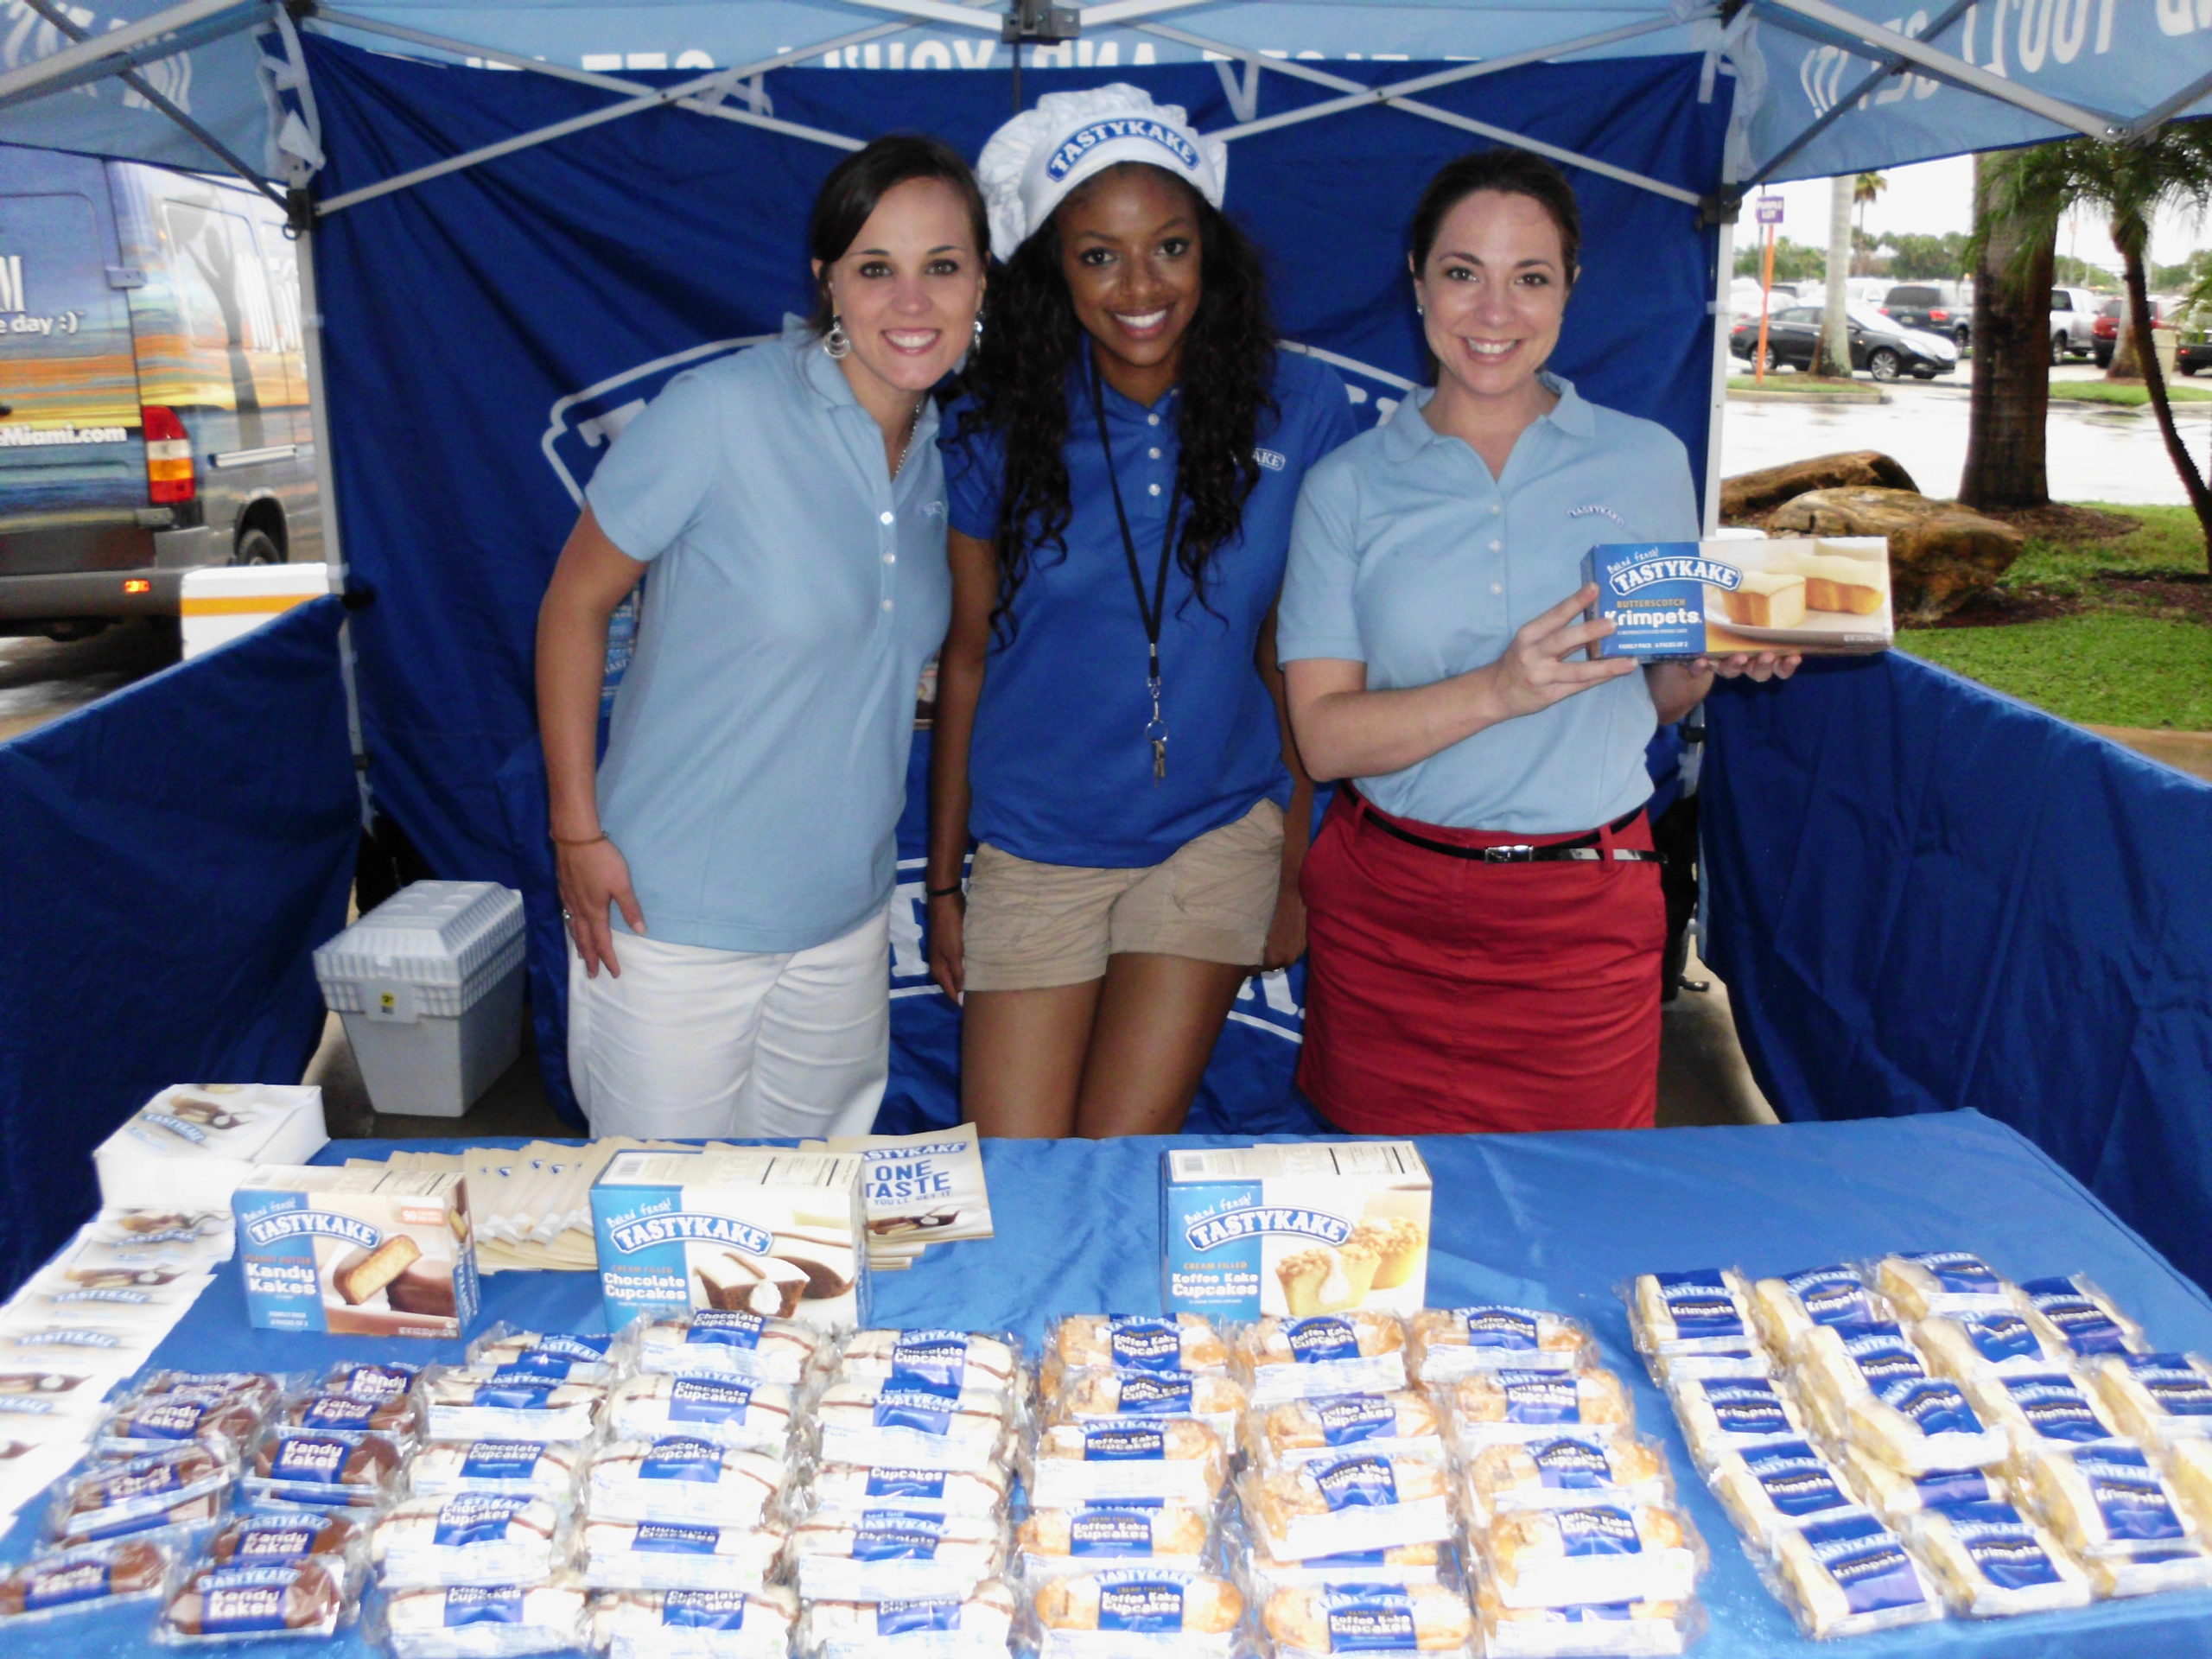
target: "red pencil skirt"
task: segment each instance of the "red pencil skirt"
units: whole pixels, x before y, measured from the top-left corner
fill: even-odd
[[[1379,817],[1429,840],[1474,849],[1516,843],[1541,846],[1577,838],[1478,832],[1388,817],[1346,788],[1338,791],[1302,868],[1309,942],[1304,1042],[1296,1080],[1325,1117],[1347,1132],[1397,1134],[1648,1128],[1655,1116],[1660,1027],[1659,978],[1667,925],[1657,864],[1611,859],[1613,847],[1651,849],[1649,824],[1641,811],[1620,829],[1599,830],[1603,861],[1483,862],[1412,845],[1376,825]]]

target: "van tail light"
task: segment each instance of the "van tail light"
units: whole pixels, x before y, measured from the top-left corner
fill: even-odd
[[[142,416],[150,501],[156,505],[175,505],[191,502],[196,496],[196,483],[190,438],[181,419],[173,409],[164,406],[143,406]]]
[[[1931,308],[1929,314],[1929,321],[1938,322],[1948,321],[1951,314],[1943,308]]]

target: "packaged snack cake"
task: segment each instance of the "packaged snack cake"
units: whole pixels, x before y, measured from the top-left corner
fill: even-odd
[[[1770,651],[1829,655],[1870,653],[1891,645],[1892,626],[1886,537],[1821,537],[1599,544],[1584,557],[1584,579],[1599,589],[1589,617],[1613,621],[1617,631],[1592,647],[1593,656],[1657,659]]]

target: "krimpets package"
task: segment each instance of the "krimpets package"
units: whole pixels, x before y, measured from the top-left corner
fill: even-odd
[[[1592,647],[1597,657],[1660,659],[1767,651],[1827,655],[1862,654],[1887,649],[1893,637],[1886,537],[1872,537],[1599,544],[1584,559],[1584,579],[1599,589],[1590,618],[1613,621],[1617,631]]]

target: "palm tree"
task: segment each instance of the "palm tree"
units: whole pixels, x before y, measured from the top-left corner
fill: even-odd
[[[2171,123],[2149,137],[2116,142],[2077,139],[2030,148],[1998,158],[1989,168],[1989,207],[2024,223],[2049,223],[2054,238],[2058,219],[2070,205],[2094,206],[2107,214],[2113,242],[2123,258],[2128,322],[2142,348],[2140,367],[2165,446],[2207,537],[2208,563],[2212,565],[2212,493],[2177,428],[2163,372],[2153,350],[2147,274],[2147,251],[2152,221],[2162,210],[2189,209],[2201,214],[2212,202],[2212,132],[2198,123]]]
[[[2056,225],[2033,214],[2023,218],[1994,211],[1990,199],[1993,173],[2012,159],[2001,154],[1975,156],[1974,226],[1967,250],[1967,269],[1974,279],[1971,334],[1975,356],[1969,384],[1968,444],[1959,492],[1961,502],[1980,509],[2029,509],[2050,505],[2046,458],[2050,353],[2049,301],[2055,254]]]
[[[1866,241],[1864,219],[1866,207],[1873,203],[1886,187],[1887,178],[1878,171],[1866,171],[1857,175],[1853,185],[1853,199],[1859,210],[1858,241],[1862,251],[1862,259],[1871,262],[1872,247]],[[1856,274],[1866,275],[1865,270],[1861,269]]]

